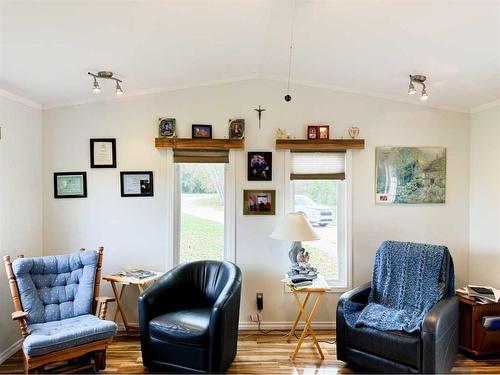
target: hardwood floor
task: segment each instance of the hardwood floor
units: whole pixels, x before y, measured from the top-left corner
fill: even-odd
[[[318,339],[322,341],[320,345],[325,355],[325,360],[321,361],[310,341],[306,340],[296,360],[291,362],[290,355],[295,347],[296,339],[287,344],[285,336],[286,331],[274,331],[266,335],[255,332],[244,331],[239,335],[238,352],[236,358],[229,370],[228,373],[251,374],[319,374],[352,373],[350,369],[346,367],[344,363],[336,359],[335,347],[333,343],[335,331],[316,331]],[[147,372],[142,365],[139,340],[137,335],[127,335],[120,333],[115,338],[108,352],[106,370],[100,373],[116,374],[121,373],[142,373]],[[452,373],[500,373],[500,358],[479,360],[475,361],[460,354]],[[22,353],[18,352],[0,366],[0,373],[22,373]]]

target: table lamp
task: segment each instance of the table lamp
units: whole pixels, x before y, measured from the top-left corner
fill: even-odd
[[[295,212],[287,214],[284,220],[273,231],[270,236],[271,238],[281,240],[288,240],[293,242],[288,254],[290,260],[292,264],[292,268],[298,266],[297,260],[297,256],[302,249],[302,245],[301,241],[310,241],[319,240],[320,238],[302,212]]]

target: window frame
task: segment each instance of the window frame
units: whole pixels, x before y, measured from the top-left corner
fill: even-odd
[[[345,213],[345,232],[343,236],[345,244],[345,250],[342,258],[344,262],[343,271],[339,270],[339,274],[344,274],[344,278],[340,280],[327,279],[328,283],[332,288],[330,292],[335,293],[342,293],[348,291],[352,288],[352,150],[346,150],[345,155],[345,177],[344,184],[345,192],[343,201],[344,205],[343,209]],[[290,179],[291,165],[291,151],[286,149],[284,159],[285,213],[294,212],[295,203],[294,198],[294,180]]]
[[[168,181],[170,181],[167,193],[170,210],[168,214],[168,228],[167,232],[170,239],[168,243],[167,270],[180,264],[180,240],[181,218],[181,191],[180,168],[179,163],[173,163],[173,150],[168,150],[167,161],[168,165],[167,172]],[[229,150],[229,162],[224,164],[224,260],[230,261],[234,263],[236,258],[235,245],[235,234],[236,230],[235,226],[236,218],[235,211],[236,183],[235,179],[236,175],[234,166],[235,162],[235,155],[233,150]]]

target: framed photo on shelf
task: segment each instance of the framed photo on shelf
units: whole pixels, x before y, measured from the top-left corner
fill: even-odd
[[[193,124],[192,127],[192,138],[203,139],[211,139],[212,137],[212,125]]]
[[[162,137],[170,138],[175,137],[176,133],[176,119],[174,118],[159,118],[159,136]]]
[[[229,122],[229,139],[242,139],[244,138],[245,130],[245,120],[243,119],[230,119]]]
[[[276,190],[244,190],[243,195],[243,215],[275,215],[276,207],[275,208],[276,196]]]
[[[272,181],[272,152],[248,152],[248,181]]]
[[[153,182],[153,171],[121,171],[120,174],[121,196],[124,197],[145,197],[154,195]]]
[[[112,138],[99,138],[97,139],[90,139],[90,160],[91,168],[116,168],[116,139]]]
[[[318,139],[318,126],[313,125],[309,125],[307,129],[307,139],[310,140],[314,140]]]
[[[54,198],[58,199],[61,198],[87,198],[87,185],[86,172],[55,172],[54,175]]]
[[[322,125],[318,126],[318,139],[322,140],[323,139],[328,139],[330,138],[330,134],[329,129],[330,131],[330,126],[326,125]]]

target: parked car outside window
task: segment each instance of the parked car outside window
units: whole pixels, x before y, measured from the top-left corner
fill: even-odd
[[[310,198],[304,195],[295,195],[295,210],[298,212],[302,212],[307,218],[311,225],[316,226],[327,226],[333,222],[333,212],[331,208],[325,205],[320,205],[315,202]]]

